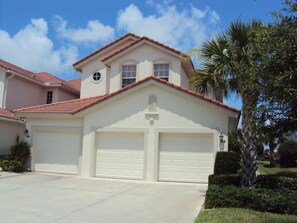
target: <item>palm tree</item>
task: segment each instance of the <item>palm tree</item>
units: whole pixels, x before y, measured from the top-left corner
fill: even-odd
[[[210,40],[203,43],[200,51],[200,55],[202,62],[203,72],[196,72],[191,82],[198,91],[205,93],[211,86],[217,94],[221,94],[227,96],[229,92],[234,92],[240,96],[242,100],[242,134],[243,138],[242,159],[242,178],[241,182],[242,186],[252,186],[256,181],[256,149],[255,145],[256,133],[255,129],[256,125],[255,116],[259,95],[259,84],[257,72],[258,68],[258,56],[254,46],[255,29],[261,27],[261,23],[257,21],[250,23],[243,23],[238,21],[231,24],[229,28],[222,34]]]

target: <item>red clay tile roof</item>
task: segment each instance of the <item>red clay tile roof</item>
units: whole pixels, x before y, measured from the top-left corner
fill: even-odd
[[[88,105],[94,102],[96,102],[105,96],[95,96],[97,97],[93,97],[81,99],[76,99],[65,101],[50,104],[40,105],[24,108],[22,108],[14,110],[14,112],[29,113],[52,113],[71,114],[75,112],[75,111]]]
[[[17,116],[16,118],[15,116],[11,111],[1,108],[0,109],[0,117],[2,117],[10,119],[18,120]]]
[[[35,73],[24,69],[10,63],[4,60],[0,59],[0,66],[8,70],[14,71],[18,73],[43,84],[49,83],[50,84],[60,84],[68,87],[74,90],[79,91],[70,84],[69,84],[65,81],[53,75],[46,72]]]
[[[69,85],[70,85],[75,89],[79,91],[80,91],[81,87],[81,78],[78,78],[74,79],[66,81]]]
[[[123,47],[113,53],[102,59],[102,63],[103,62],[111,58],[119,53],[124,51],[137,44],[145,40],[160,46],[175,53],[179,55],[183,55],[186,56],[185,54],[180,51],[177,50],[161,43],[145,36],[142,36],[142,37]]]
[[[128,90],[144,83],[151,80],[156,81],[160,83],[195,97],[211,103],[218,106],[236,113],[240,113],[240,111],[232,107],[226,105],[218,101],[209,98],[193,91],[186,89],[163,80],[158,78],[154,76],[151,76],[144,79],[129,85],[119,90],[108,95],[94,97],[82,99],[78,99],[67,101],[50,104],[19,109],[14,110],[14,112],[25,113],[54,113],[71,114],[75,114],[92,106],[122,93]]]
[[[39,73],[35,73],[33,77],[33,78],[42,82],[45,84],[47,83],[52,84],[60,84],[68,87],[77,91],[80,91],[80,89],[76,89],[73,85],[69,84],[68,82],[61,79],[46,72],[41,72]]]
[[[137,39],[141,37],[132,33],[128,33],[115,40],[106,45],[90,54],[78,61],[73,64],[74,67],[80,63],[91,57],[96,54],[102,51],[118,42],[122,40],[123,39],[124,39],[129,36],[131,36]]]
[[[11,70],[19,73],[31,78],[33,78],[34,73],[32,72],[19,67],[4,60],[0,59],[0,66],[8,70]]]

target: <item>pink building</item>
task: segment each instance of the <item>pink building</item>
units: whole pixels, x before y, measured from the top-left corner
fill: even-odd
[[[14,117],[14,115],[10,111],[14,109],[38,105],[45,104],[50,104],[56,102],[79,98],[80,96],[80,79],[76,79],[68,81],[65,81],[46,72],[35,73],[21,68],[6,61],[0,59],[0,154],[7,152],[14,140],[16,134],[23,135],[25,128],[24,122]]]

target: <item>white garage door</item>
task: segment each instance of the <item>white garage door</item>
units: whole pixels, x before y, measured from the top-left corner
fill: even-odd
[[[35,171],[50,172],[57,173],[78,174],[78,163],[80,152],[80,145],[81,147],[80,138],[80,132],[60,132],[44,131],[40,131],[35,133],[35,155]]]
[[[117,178],[136,179],[143,179],[144,153],[144,133],[98,133],[96,139],[96,148],[97,152],[96,161],[96,176],[103,177]]]
[[[214,158],[213,145],[213,134],[183,134],[161,133],[160,136],[159,146],[160,152],[159,175],[159,180],[162,181],[187,182],[208,182],[208,176],[213,173]]]

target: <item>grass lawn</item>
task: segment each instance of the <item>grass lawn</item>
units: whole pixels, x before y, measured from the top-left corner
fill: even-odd
[[[259,167],[257,170],[260,174],[265,175],[275,174],[287,176],[294,175],[297,177],[297,167],[285,168],[280,168],[279,166],[273,167],[269,167],[269,161],[257,161],[257,163],[263,163],[264,165],[263,167]]]
[[[297,216],[293,215],[284,215],[268,213],[259,212],[252,210],[247,209],[229,208],[222,208],[218,209],[205,209],[201,211],[194,223],[296,223],[297,221]]]

